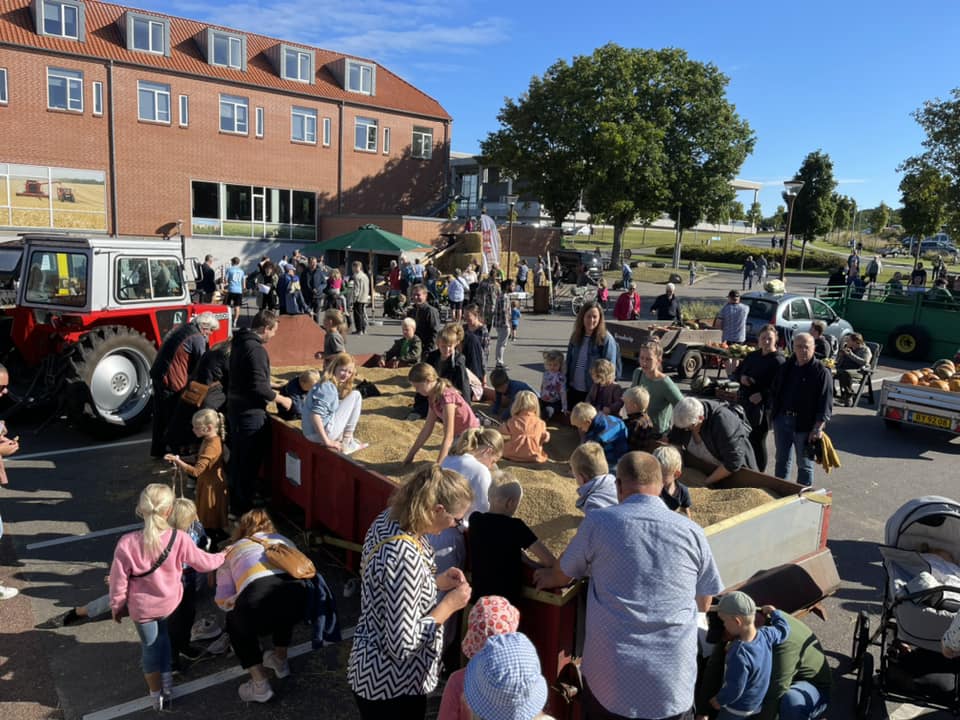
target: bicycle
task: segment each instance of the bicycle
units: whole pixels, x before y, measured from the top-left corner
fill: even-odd
[[[575,286],[572,288],[571,309],[573,315],[577,316],[585,303],[596,301],[597,296],[597,291],[596,287],[588,286]]]

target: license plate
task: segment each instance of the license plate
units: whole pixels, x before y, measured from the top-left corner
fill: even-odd
[[[915,423],[950,430],[952,429],[952,423],[951,418],[914,412],[911,415],[910,420]]]

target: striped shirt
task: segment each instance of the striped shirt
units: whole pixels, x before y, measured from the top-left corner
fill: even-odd
[[[217,574],[217,587],[215,601],[224,612],[232,610],[238,597],[251,582],[264,577],[282,574],[283,571],[267,563],[264,557],[264,547],[258,543],[242,538],[228,548],[225,562]],[[255,533],[255,537],[274,542],[281,542],[292,547],[297,547],[290,540],[279,534]]]

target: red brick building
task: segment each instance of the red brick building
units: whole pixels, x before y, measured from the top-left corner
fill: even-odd
[[[27,229],[64,228],[124,235],[174,235],[179,231],[192,240],[191,253],[214,251],[220,258],[264,252],[263,240],[299,246],[317,238],[318,216],[349,214],[418,214],[434,208],[445,196],[451,119],[438,102],[376,63],[294,43],[92,0],[0,0],[0,233],[10,234]]]

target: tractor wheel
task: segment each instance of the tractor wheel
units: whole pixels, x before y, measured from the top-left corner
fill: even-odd
[[[76,403],[75,412],[79,411],[80,419],[92,418],[97,422],[99,431],[112,435],[121,434],[138,429],[150,415],[152,391],[150,371],[158,350],[144,335],[131,328],[120,326],[108,326],[95,329],[82,337],[76,346],[72,366],[75,375],[71,384],[82,386],[83,403]]]
[[[906,359],[919,359],[925,357],[930,347],[931,338],[928,332],[921,327],[913,325],[903,325],[895,328],[889,336],[887,347],[895,356]]]
[[[703,366],[703,358],[700,352],[691,348],[685,352],[677,368],[677,374],[680,379],[694,378]]]

